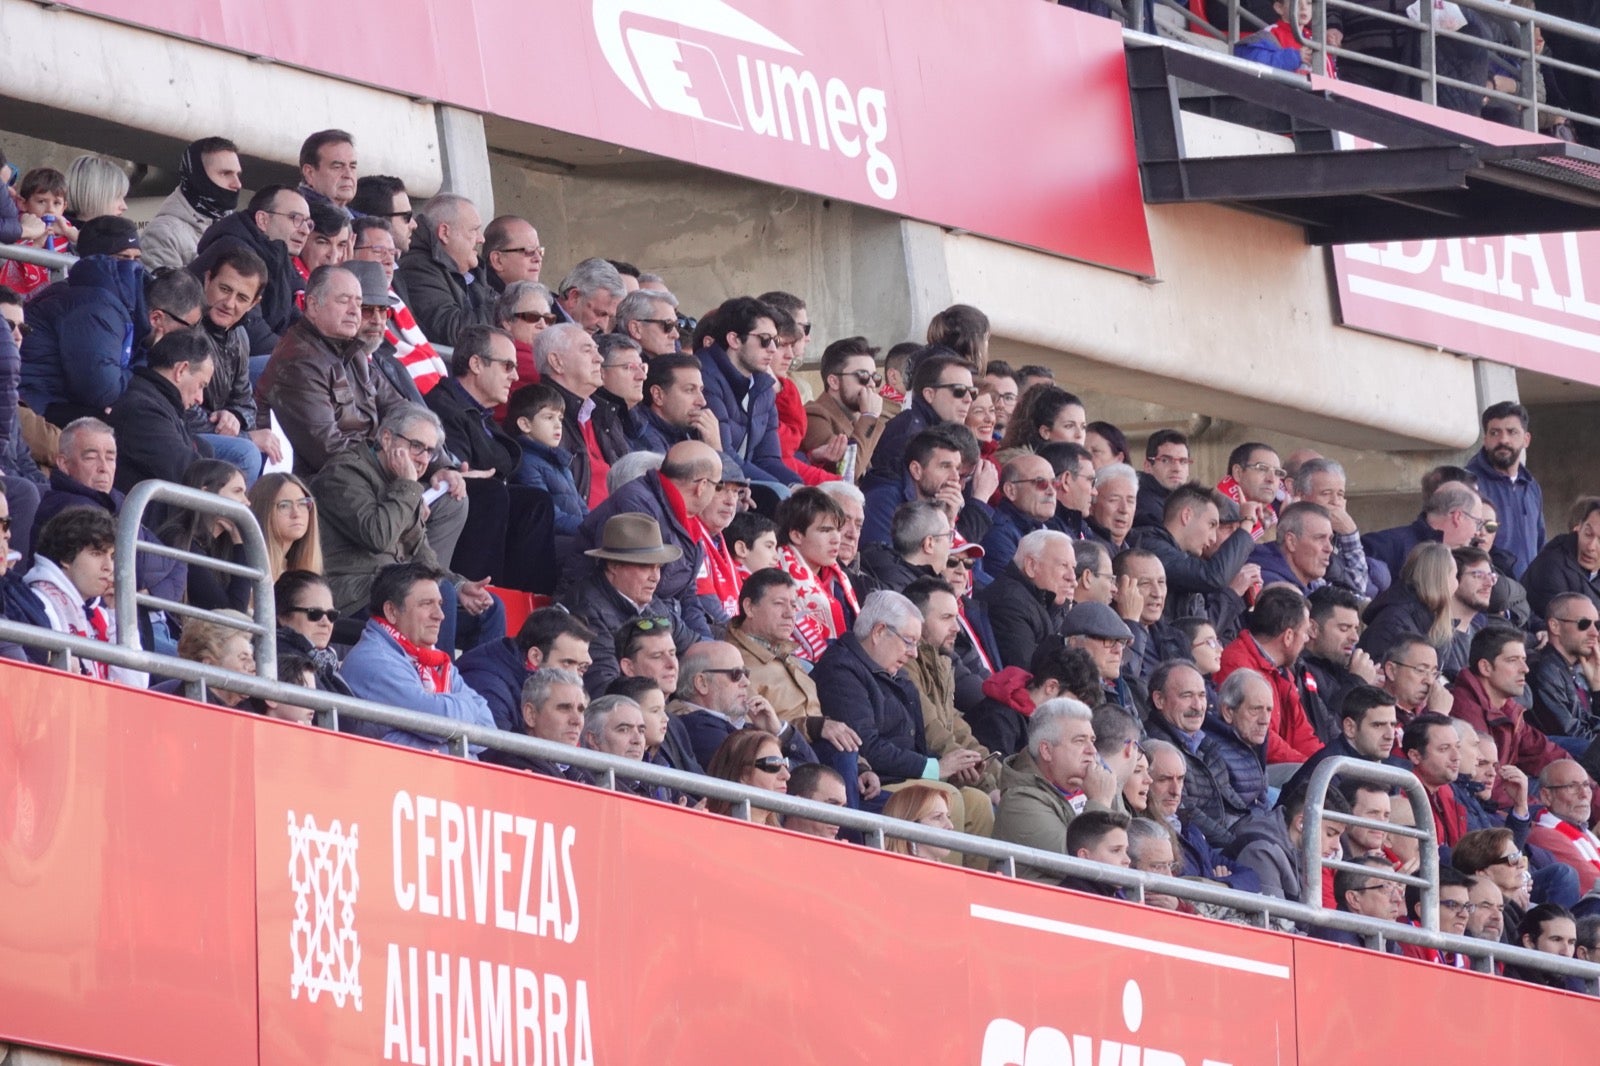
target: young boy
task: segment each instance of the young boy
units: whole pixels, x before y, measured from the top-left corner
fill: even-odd
[[[109,512],[93,507],[72,507],[52,517],[40,531],[35,548],[34,564],[25,577],[27,585],[43,604],[52,630],[95,639],[110,644],[118,643],[114,611],[102,599],[114,590],[115,523]],[[81,673],[141,688],[148,686],[146,673],[82,659],[75,667]]]
[[[736,514],[723,533],[723,539],[734,560],[740,586],[753,571],[778,566],[778,556],[775,523],[756,511],[743,511]]]
[[[51,168],[36,168],[23,175],[19,190],[23,223],[30,215],[45,223],[45,235],[37,240],[21,240],[18,246],[45,248],[64,253],[77,241],[78,231],[66,220],[67,186],[65,175]],[[49,271],[45,267],[8,260],[0,261],[0,284],[5,284],[26,298],[49,284]]]
[[[1309,40],[1311,36],[1311,5],[1308,0],[1275,0],[1273,10],[1280,16],[1278,21],[1239,42],[1235,49],[1239,57],[1290,72],[1309,73],[1312,60],[1312,48],[1298,44],[1294,30],[1289,23],[1289,10],[1293,4],[1300,38]],[[1333,56],[1324,54],[1324,73],[1329,78],[1337,77]],[[1339,31],[1330,29],[1330,37]],[[1330,42],[1338,45],[1339,38]]]
[[[572,456],[560,446],[563,430],[564,400],[554,387],[541,383],[520,388],[509,398],[504,425],[507,432],[517,437],[522,450],[522,458],[512,480],[513,484],[544,489],[551,497],[555,514],[555,530],[558,536],[574,536],[589,510],[578,491],[570,467]]]

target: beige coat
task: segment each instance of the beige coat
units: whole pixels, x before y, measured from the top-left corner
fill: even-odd
[[[979,752],[986,760],[981,766],[982,780],[978,787],[987,792],[999,790],[1000,772],[999,760],[989,758],[991,752],[974,737],[963,715],[954,706],[953,665],[949,656],[923,643],[916,658],[906,664],[906,668],[921,697],[926,740],[930,753],[939,758],[959,748]]]
[[[842,432],[858,445],[858,454],[855,468],[859,475],[868,469],[871,457],[882,430],[887,423],[887,411],[883,417],[856,415],[846,410],[833,395],[825,393],[820,397],[806,404],[807,427],[801,450],[808,451],[823,444]]]

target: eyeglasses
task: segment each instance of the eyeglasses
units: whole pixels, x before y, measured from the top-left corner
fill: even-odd
[[[390,316],[391,308],[387,305],[362,304],[361,309],[361,313],[364,317],[386,319]]]
[[[1181,864],[1176,862],[1152,862],[1136,864],[1136,868],[1143,872],[1154,873],[1172,877],[1181,868]]]
[[[602,363],[602,369],[626,369],[635,373],[642,372],[648,372],[646,364],[641,360],[632,360],[634,361],[622,362]]]
[[[1504,865],[1514,867],[1524,865],[1526,861],[1525,857],[1519,853],[1512,853],[1497,858],[1488,864],[1491,865]]]
[[[1439,671],[1436,667],[1431,667],[1401,662],[1396,662],[1391,665],[1415,671],[1419,677],[1427,679],[1431,681],[1441,675]]]
[[[547,327],[559,323],[559,315],[553,312],[544,313],[533,311],[518,311],[511,314],[513,318],[529,324],[544,323]]]
[[[1493,533],[1498,531],[1499,523],[1491,519],[1486,519],[1470,514],[1463,510],[1458,512],[1475,524],[1477,532],[1482,533]]]
[[[278,512],[287,513],[297,510],[303,510],[310,511],[315,507],[315,501],[311,496],[301,497],[301,498],[275,501],[274,507]]]
[[[1454,913],[1464,913],[1470,916],[1479,909],[1480,905],[1469,901],[1449,900],[1441,899],[1438,904],[1441,909]],[[1488,903],[1481,906],[1488,906]]]
[[[1087,639],[1100,645],[1108,651],[1115,649],[1119,650],[1124,649],[1131,645],[1131,641],[1127,638],[1115,637],[1101,637],[1089,636]]]
[[[754,338],[763,349],[772,350],[776,350],[778,343],[778,339],[776,334],[757,333],[752,332],[744,335],[746,339]]]
[[[889,626],[885,625],[883,628],[894,635],[906,645],[907,650],[913,652],[917,650],[920,643],[920,634],[916,637],[908,637]]]
[[[509,247],[495,250],[502,254],[518,254],[533,258],[542,258],[545,253],[545,247],[541,246],[531,247]]]
[[[341,613],[335,608],[303,607],[286,607],[288,613],[303,613],[310,622],[321,622],[325,620],[331,623],[338,622]]]
[[[976,398],[978,391],[977,387],[955,383],[943,383],[930,386],[935,389],[949,390],[954,398],[958,400],[966,399],[970,397]]]
[[[403,434],[396,433],[395,435],[408,446],[413,456],[422,457],[431,455],[435,450],[435,446],[418,441]]]
[[[196,315],[194,321],[189,321],[167,308],[156,307],[152,310],[158,311],[168,318],[179,324],[186,329],[192,329],[200,322],[200,314]],[[31,331],[31,326],[23,324],[22,329],[24,337]]]
[[[382,262],[395,262],[399,255],[397,248],[365,244],[355,246],[353,251],[357,252],[370,251]]]
[[[947,567],[958,566],[966,570],[971,571],[975,565],[975,561],[966,557],[951,555],[947,561]]]
[[[1562,622],[1564,624],[1571,625],[1580,632],[1585,632],[1597,624],[1595,619],[1585,618],[1564,618],[1557,616],[1553,616],[1550,620]]]
[[[1206,647],[1214,649],[1219,649],[1224,646],[1220,639],[1214,636],[1192,642],[1191,648]]]
[[[269,211],[262,212],[271,215],[288,219],[296,229],[311,228],[313,220],[311,216],[297,212],[291,213]]]
[[[483,356],[477,356],[483,362],[492,365],[510,369],[514,372],[517,366],[517,361],[514,359],[500,359]]]
[[[1361,893],[1377,890],[1382,891],[1386,893],[1397,894],[1400,888],[1398,884],[1383,882],[1377,882],[1350,891]]]
[[[727,677],[734,682],[748,679],[750,675],[749,669],[744,667],[734,668],[708,668],[701,672],[722,675]]]
[[[863,370],[858,370],[845,375],[853,379],[859,384],[863,386],[874,386],[881,385],[883,380],[881,374],[875,372]]]
[[[1040,493],[1053,489],[1054,483],[1051,479],[1042,477],[1036,478],[1018,478],[1005,482],[1006,485],[1026,484],[1031,486]]]
[[[1257,462],[1244,465],[1243,469],[1250,470],[1262,474],[1268,474],[1277,479],[1281,480],[1287,477],[1287,471],[1280,467],[1273,466],[1264,462]]]
[[[1462,572],[1462,576],[1491,584],[1497,583],[1499,575],[1493,570],[1468,569]]]
[[[1182,457],[1174,456],[1159,455],[1152,458],[1150,461],[1157,464],[1167,465],[1182,466],[1186,467],[1192,465],[1192,459],[1186,456]]]
[[[376,217],[387,218],[391,219],[398,218],[407,223],[411,222],[414,217],[414,211],[410,210],[395,212],[373,212],[369,213]]]
[[[1592,792],[1595,787],[1593,781],[1583,780],[1559,785],[1546,785],[1542,786],[1542,791],[1553,791],[1573,789],[1580,789],[1587,792]]]
[[[638,632],[645,633],[661,630],[671,630],[673,625],[671,618],[661,617],[641,617],[628,621],[625,626]]]
[[[775,774],[790,767],[790,760],[780,756],[763,756],[752,760],[752,767],[764,773]]]
[[[661,329],[664,333],[671,334],[680,332],[680,327],[679,322],[675,319],[665,319],[644,318],[635,320],[655,325]]]

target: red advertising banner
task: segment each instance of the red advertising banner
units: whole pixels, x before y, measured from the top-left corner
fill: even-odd
[[[0,1005],[0,1044],[19,1042],[134,1061],[211,1065],[256,1063],[255,910],[249,743],[256,724],[251,718],[9,662],[0,671]]]
[[[1591,385],[1600,385],[1600,233],[1557,233],[1519,236],[1345,245],[1332,249],[1342,323],[1350,326]]]
[[[342,24],[392,27],[383,49],[351,49],[341,35],[327,33],[327,5],[291,0],[266,8],[230,0],[77,0],[74,8],[315,70],[1037,248],[1143,275],[1154,273],[1135,152],[1120,26],[1055,4],[914,0],[580,0],[556,5],[502,0],[345,0],[338,15]],[[309,130],[339,123],[336,114],[303,117]]]

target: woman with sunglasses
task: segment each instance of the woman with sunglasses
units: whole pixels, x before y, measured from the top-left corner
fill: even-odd
[[[249,491],[250,506],[265,538],[272,580],[276,580],[289,570],[321,572],[323,568],[315,501],[307,484],[293,473],[280,472],[264,475]]]
[[[335,625],[339,617],[329,586],[321,575],[307,570],[289,570],[278,578],[273,588],[277,615],[277,646],[280,660],[287,655],[303,656],[313,664],[317,689],[348,695],[354,694],[339,674],[340,658],[332,643]]]
[[[1462,836],[1450,851],[1450,863],[1457,870],[1469,876],[1483,875],[1495,883],[1504,897],[1504,943],[1516,943],[1515,934],[1532,902],[1533,879],[1526,856],[1518,845],[1511,829],[1499,827],[1471,831]]]
[[[778,738],[764,730],[747,728],[729,735],[715,751],[707,764],[706,773],[710,776],[778,793],[786,793],[790,774],[789,761],[783,754]],[[756,824],[778,827],[781,823],[778,813],[752,806],[749,819]],[[726,815],[731,813],[734,804],[727,800],[711,799],[707,808],[714,813]]]
[[[553,298],[548,288],[538,282],[518,281],[507,285],[494,307],[495,324],[511,334],[516,351],[517,365],[517,385],[522,386],[538,383],[540,379],[532,346],[541,332],[561,319],[553,311]],[[493,410],[496,422],[505,418],[505,404]]]

